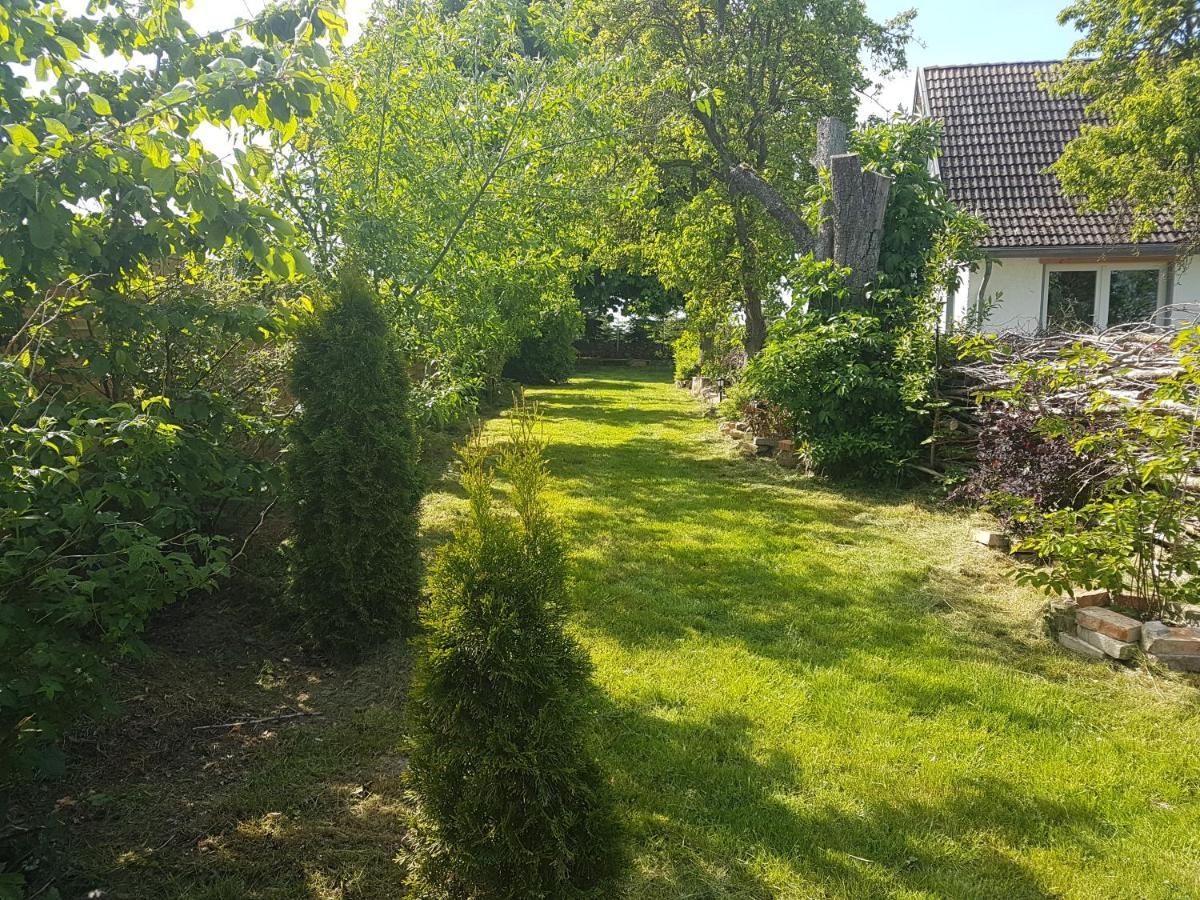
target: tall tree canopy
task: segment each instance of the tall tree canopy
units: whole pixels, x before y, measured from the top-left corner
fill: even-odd
[[[1162,211],[1170,211],[1181,226],[1194,226],[1200,219],[1200,9],[1192,0],[1076,0],[1061,13],[1060,21],[1076,26],[1084,35],[1072,48],[1069,60],[1053,78],[1052,89],[1063,94],[1078,93],[1090,99],[1089,111],[1100,121],[1084,126],[1081,135],[1069,144],[1054,169],[1068,193],[1082,197],[1090,208],[1104,209],[1115,203],[1129,204],[1136,217],[1134,237],[1145,236],[1158,224]]]
[[[902,63],[911,13],[881,25],[867,16],[862,0],[761,0],[751,3],[703,0],[618,0],[609,6],[602,42],[635,55],[644,84],[636,117],[643,126],[641,155],[654,167],[655,193],[646,203],[654,214],[656,258],[669,271],[670,259],[713,260],[719,271],[702,274],[709,266],[690,266],[684,279],[663,278],[689,295],[693,305],[738,305],[745,317],[745,344],[751,354],[761,348],[766,332],[764,309],[796,254],[813,250],[813,234],[804,214],[804,200],[817,175],[808,161],[814,150],[816,122],[825,115],[853,119],[857,93],[870,84],[863,60],[870,56],[881,71]]]
[[[425,386],[436,393],[453,384],[473,392],[495,377],[525,336],[576,303],[570,286],[586,245],[585,231],[620,147],[609,110],[623,62],[593,57],[573,4],[506,0],[460,4],[415,0],[380,8],[360,40],[336,65],[336,82],[359,99],[352,112],[337,111],[316,123],[300,141],[307,166],[290,174],[281,191],[310,220],[309,237],[319,261],[348,257],[374,278],[425,377]]]

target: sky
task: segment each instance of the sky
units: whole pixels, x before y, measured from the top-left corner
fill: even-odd
[[[866,0],[868,13],[879,21],[911,8],[917,8],[913,42],[908,51],[909,70],[890,79],[874,101],[866,99],[862,102],[861,115],[880,114],[911,107],[916,68],[926,66],[1063,59],[1076,37],[1072,28],[1058,25],[1057,16],[1067,0]]]

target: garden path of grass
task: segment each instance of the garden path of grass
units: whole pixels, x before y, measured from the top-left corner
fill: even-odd
[[[597,741],[626,825],[633,868],[616,893],[635,900],[699,898],[1200,898],[1200,706],[1194,684],[1072,659],[1036,633],[1039,597],[1010,583],[1006,558],[967,541],[969,519],[904,492],[838,488],[739,457],[693,400],[655,371],[615,369],[582,374],[567,385],[529,391],[545,415],[553,506],[567,528],[573,553],[573,629],[595,663]],[[126,675],[124,717],[75,736],[67,780],[39,788],[21,801],[32,822],[46,810],[52,827],[34,832],[38,883],[74,899],[95,888],[121,900],[393,900],[404,895],[397,852],[403,828],[403,700],[411,649],[398,639],[354,666],[336,666],[299,650],[263,612],[279,580],[259,578],[260,597],[238,585],[213,601],[182,603],[154,626],[152,661]],[[425,500],[425,534],[431,546],[444,538],[464,501],[449,476]],[[226,731],[211,725],[298,709],[321,715]]]
[[[1004,558],[968,541],[964,517],[915,501],[911,494],[840,490],[785,473],[767,462],[738,459],[694,401],[656,375],[612,371],[580,377],[565,386],[529,392],[545,415],[556,510],[567,524],[576,560],[577,633],[593,659],[603,699],[597,732],[631,832],[635,866],[630,895],[639,898],[778,897],[1200,897],[1200,721],[1194,688],[1071,658],[1037,635],[1038,597],[1009,583]]]

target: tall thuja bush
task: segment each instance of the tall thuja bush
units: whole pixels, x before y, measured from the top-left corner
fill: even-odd
[[[410,884],[423,896],[477,898],[554,898],[570,896],[602,881],[617,857],[612,816],[601,772],[589,753],[586,729],[589,665],[581,649],[565,634],[565,554],[561,536],[542,499],[546,470],[532,412],[518,408],[509,441],[500,451],[499,468],[511,483],[511,512],[497,507],[493,499],[494,475],[487,448],[477,434],[461,452],[464,484],[469,500],[469,515],[441,553],[433,571],[429,650],[417,673],[411,699],[411,743],[409,777],[413,807],[407,852]]]
[[[413,622],[421,583],[416,514],[420,493],[415,441],[408,406],[409,385],[404,361],[370,287],[359,276],[346,276],[341,282],[339,295],[298,342],[293,363],[293,390],[301,410],[291,430],[287,469],[295,529],[292,596],[312,638],[329,649],[345,652],[392,636]]]

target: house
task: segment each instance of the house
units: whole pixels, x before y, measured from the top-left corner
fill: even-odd
[[[964,272],[958,290],[947,298],[946,325],[970,316],[990,329],[1030,332],[1045,328],[1085,325],[1103,327],[1155,317],[1179,317],[1178,307],[1200,301],[1200,265],[1189,265],[1188,236],[1174,228],[1168,216],[1161,216],[1152,235],[1134,244],[1130,237],[1132,218],[1126,209],[1084,214],[1063,193],[1056,178],[1046,171],[1086,120],[1084,98],[1052,96],[1040,85],[1053,74],[1054,61],[933,67],[918,71],[914,111],[943,122],[942,154],[933,164],[952,202],[982,218],[991,230],[983,248],[993,260]]]

